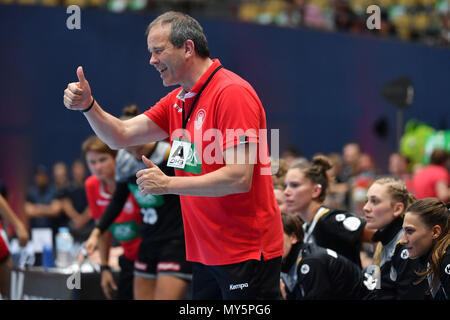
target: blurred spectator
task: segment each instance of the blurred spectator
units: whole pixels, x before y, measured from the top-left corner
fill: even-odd
[[[275,184],[277,185],[274,185],[274,189],[275,197],[281,213],[287,213],[286,202],[285,203],[284,190],[284,186],[279,184]]]
[[[53,166],[52,172],[53,176],[53,180],[54,186],[56,193],[65,193],[67,190],[69,186],[69,181],[68,170],[67,165],[63,162],[56,162]]]
[[[418,200],[429,197],[435,197],[444,202],[450,201],[450,176],[446,166],[448,154],[445,150],[440,149],[436,149],[431,153],[430,165],[426,166],[421,170],[416,173],[413,177],[412,184],[413,191]]]
[[[343,154],[344,164],[341,175],[338,179],[342,182],[348,182],[350,178],[354,176],[358,173],[359,159],[361,155],[361,150],[360,145],[354,142],[346,144],[343,148]]]
[[[323,16],[320,8],[309,0],[289,0],[285,1],[285,5],[284,10],[277,15],[275,19],[276,24],[283,26],[290,27],[295,27],[304,26],[314,28],[320,28],[324,29],[328,27]]]
[[[243,21],[251,22],[255,22],[261,10],[261,2],[263,1],[257,0],[244,0],[241,5],[238,11],[238,18]]]
[[[67,196],[70,184],[68,170],[67,166],[63,161],[58,161],[53,165],[52,170],[53,185],[55,192],[55,198],[58,200],[60,209],[58,216],[57,226],[67,226],[69,222],[68,216],[64,211],[63,201]]]
[[[299,148],[298,148],[295,146],[290,146],[286,148],[285,148],[281,155],[281,159],[283,159],[289,165],[287,166],[291,166],[294,160],[302,157],[302,153]]]
[[[70,231],[74,238],[75,242],[81,243],[87,239],[95,226],[95,221],[91,218],[88,206],[84,183],[87,176],[87,171],[85,165],[81,160],[77,159],[72,164],[71,170],[72,174],[72,182],[65,196],[62,200],[63,207],[65,214],[71,219],[68,223]]]
[[[323,29],[330,31],[349,32],[383,37],[394,36],[401,40],[418,42],[428,45],[435,45],[450,46],[450,6],[448,0],[403,0],[399,1],[387,0],[379,1],[357,0],[228,0],[224,1],[188,0],[43,0],[0,0],[0,3],[26,5],[30,4],[48,6],[62,6],[77,5],[83,8],[96,7],[119,13],[127,11],[141,11],[158,12],[174,10],[184,12],[188,14],[205,14],[210,17],[231,19],[236,18],[243,21],[267,25],[274,24],[279,26],[292,28],[303,27]],[[380,29],[369,30],[365,24],[370,14],[366,12],[369,5],[379,5],[381,14]]]
[[[356,14],[352,10],[348,1],[344,0],[335,0],[334,3],[335,20],[335,24],[336,30],[341,31],[359,31],[363,28],[358,24],[358,19]]]
[[[366,202],[367,196],[367,192],[370,186],[374,180],[376,176],[376,172],[375,165],[370,155],[364,153],[360,155],[357,167],[358,169],[358,174],[350,179],[349,183],[350,193],[350,211],[356,214],[361,217],[365,216],[364,215],[363,208]]]
[[[38,228],[50,228],[53,232],[53,236],[55,235],[59,226],[59,222],[58,218],[61,211],[61,203],[56,198],[55,188],[50,184],[50,178],[48,170],[45,166],[40,165],[35,169],[34,180],[34,184],[29,189],[27,195],[24,209],[26,217],[29,219],[29,225],[31,229]]]
[[[409,172],[408,168],[409,166],[408,159],[402,155],[398,153],[392,153],[389,158],[389,173],[392,177],[400,179],[404,181],[409,191],[410,190],[412,189],[412,176]]]
[[[337,153],[332,153],[327,156],[331,164],[331,168],[327,172],[330,181],[329,190],[326,197],[324,204],[327,206],[342,210],[346,210],[345,200],[345,196],[348,190],[348,184],[344,182],[339,181],[339,177],[342,171],[343,167],[343,160],[341,155]]]
[[[274,186],[279,185],[283,186],[284,184],[284,178],[289,168],[289,166],[287,162],[283,159],[279,159],[278,161],[274,160],[271,161],[273,171],[272,171],[273,173],[272,177]],[[275,170],[278,169],[275,173],[274,170]]]

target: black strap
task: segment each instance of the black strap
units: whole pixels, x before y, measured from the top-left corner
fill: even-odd
[[[222,68],[224,66],[220,65],[215,69],[201,88],[196,96],[194,101],[187,116],[187,118],[185,118],[185,104],[183,100],[182,115],[182,123],[183,133],[186,128],[187,124],[199,98],[201,94],[218,70]]]

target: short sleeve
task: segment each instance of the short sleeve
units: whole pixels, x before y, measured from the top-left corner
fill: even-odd
[[[261,129],[262,109],[261,103],[255,93],[251,92],[249,89],[237,84],[227,86],[221,92],[218,99],[218,105],[216,111],[216,115],[217,127],[221,132],[224,138],[222,146],[223,150],[242,144],[249,143],[259,143],[259,130]]]
[[[161,99],[152,107],[143,113],[153,121],[163,130],[170,136],[169,113],[171,105],[170,101],[172,101],[172,96],[175,92],[172,92],[167,95]]]

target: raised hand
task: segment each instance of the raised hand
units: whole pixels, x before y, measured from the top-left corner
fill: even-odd
[[[83,110],[88,108],[93,100],[91,93],[91,89],[87,80],[84,75],[83,69],[80,65],[77,69],[77,76],[79,81],[70,83],[68,85],[64,92],[64,104],[68,109],[75,110]]]

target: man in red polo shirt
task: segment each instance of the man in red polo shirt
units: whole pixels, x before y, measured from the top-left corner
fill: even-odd
[[[113,148],[121,148],[169,138],[172,145],[168,165],[175,167],[176,177],[167,177],[148,158],[142,157],[149,168],[137,172],[137,183],[144,194],[180,194],[185,233],[187,260],[195,262],[193,270],[193,299],[278,299],[281,258],[283,250],[283,232],[280,213],[274,195],[268,155],[265,112],[256,93],[249,83],[230,71],[226,70],[217,59],[210,59],[207,41],[202,28],[196,20],[182,13],[168,12],[155,19],[147,29],[147,43],[151,56],[150,63],[159,72],[165,86],[180,85],[143,114],[126,121],[122,121],[105,112],[92,97],[91,90],[80,66],[77,70],[79,82],[69,84],[64,95],[64,104],[69,109],[83,111],[96,134]]]

